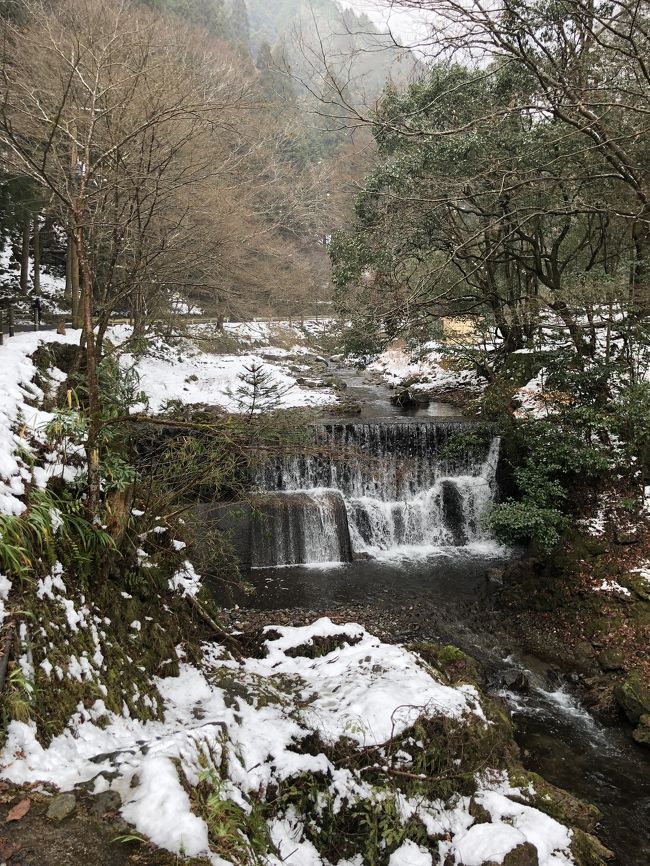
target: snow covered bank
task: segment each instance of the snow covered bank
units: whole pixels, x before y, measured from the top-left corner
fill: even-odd
[[[261,366],[268,379],[268,383],[276,388],[278,397],[277,408],[314,407],[334,404],[338,399],[329,389],[312,390],[297,383],[288,363],[292,356],[298,356],[307,350],[299,344],[287,350],[270,345],[279,327],[283,334],[285,323],[226,323],[225,328],[245,346],[255,346],[255,352],[246,349],[240,354],[222,354],[202,350],[191,338],[177,339],[172,346],[159,339],[152,340],[146,354],[135,358],[128,350],[120,356],[122,366],[135,368],[140,378],[140,386],[147,396],[150,410],[158,412],[170,401],[178,401],[184,404],[206,404],[220,407],[233,413],[246,408],[238,394],[242,379],[253,366]],[[128,349],[129,327],[115,326],[109,330],[109,337],[117,346],[124,345]],[[196,325],[191,329],[197,340],[205,338],[212,326]],[[306,334],[293,326],[295,341]]]
[[[79,344],[80,331],[70,331],[65,335],[59,335],[53,332],[23,333],[7,339],[0,348],[0,514],[20,514],[26,506],[20,498],[28,485],[36,480],[44,484],[43,471],[35,473],[19,452],[31,452],[30,438],[41,436],[52,415],[37,408],[44,396],[43,392],[34,382],[36,368],[31,356],[41,344],[57,342],[71,344]]]
[[[206,645],[202,667],[181,663],[180,676],[156,681],[164,702],[164,721],[145,722],[107,712],[100,700],[89,711],[80,707],[64,732],[43,749],[31,726],[13,721],[1,759],[3,777],[19,783],[50,782],[67,791],[88,782],[96,793],[112,788],[122,796],[122,817],[160,846],[191,856],[206,856],[213,865],[225,862],[198,793],[208,778],[218,799],[235,804],[244,816],[269,796],[279,803],[266,825],[271,843],[264,860],[273,866],[286,862],[300,866],[329,866],[319,840],[318,813],[323,824],[355,810],[395,811],[395,840],[385,839],[392,865],[497,862],[523,842],[536,846],[541,866],[569,866],[572,831],[525,803],[529,792],[511,786],[503,772],[482,772],[477,778],[475,795],[439,800],[416,794],[412,785],[378,786],[377,775],[399,773],[418,781],[417,754],[428,745],[407,735],[425,720],[446,720],[445,725],[475,725],[488,732],[492,726],[472,685],[449,686],[436,670],[405,649],[382,643],[357,624],[336,625],[324,617],[309,626],[268,628],[259,657],[236,662],[215,645]],[[319,780],[314,816],[300,813],[298,792],[305,779]],[[480,804],[489,823],[478,823],[471,802]],[[362,864],[365,841],[360,840],[351,862]],[[342,747],[356,760],[336,760]],[[350,845],[340,838],[340,853]]]

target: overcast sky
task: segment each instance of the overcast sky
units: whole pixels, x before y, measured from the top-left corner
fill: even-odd
[[[372,21],[384,29],[390,29],[401,42],[408,45],[417,44],[427,33],[426,17],[422,13],[418,13],[412,10],[401,9],[387,0],[338,0],[342,6],[351,8],[358,12],[365,12]]]

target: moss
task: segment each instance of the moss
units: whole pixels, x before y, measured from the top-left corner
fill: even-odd
[[[579,829],[575,829],[572,838],[570,849],[577,866],[605,866],[605,862],[614,858],[614,854],[601,843],[596,837]]]
[[[477,662],[453,645],[447,645],[441,646],[431,642],[422,641],[409,644],[407,648],[418,655],[423,661],[430,665],[438,672],[443,674],[451,684],[465,683],[475,683],[479,681],[480,674]]]
[[[568,792],[549,783],[536,773],[518,768],[514,768],[509,771],[510,782],[513,786],[521,788],[527,794],[524,801],[563,824],[579,829],[585,833],[591,832],[596,826],[602,817],[602,813],[595,805],[584,802]]]

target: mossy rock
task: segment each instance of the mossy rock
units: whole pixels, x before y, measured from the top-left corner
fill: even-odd
[[[527,796],[525,802],[563,824],[571,826],[587,834],[592,832],[602,817],[600,810],[594,805],[579,799],[567,791],[553,785],[534,772],[515,768],[508,773],[512,785],[521,788],[525,791],[532,787],[534,794]]]
[[[650,714],[650,687],[648,683],[643,681],[637,671],[633,671],[623,682],[616,686],[614,693],[615,699],[630,722],[637,725],[643,715]]]
[[[476,683],[479,679],[479,665],[475,660],[453,645],[440,646],[431,642],[422,641],[409,644],[408,649],[418,655],[427,663],[444,674],[450,683]]]
[[[621,651],[614,649],[604,649],[598,656],[598,662],[603,671],[608,672],[620,671],[625,669],[625,656]]]
[[[574,829],[570,849],[574,859],[576,866],[605,866],[606,861],[612,860],[615,856],[613,852],[608,849],[594,836],[580,829]]]
[[[637,597],[646,602],[650,602],[650,582],[644,578],[640,573],[630,572],[619,578],[619,583],[633,592]]]
[[[650,714],[644,714],[639,718],[639,723],[632,733],[633,738],[638,744],[646,747],[650,747]]]

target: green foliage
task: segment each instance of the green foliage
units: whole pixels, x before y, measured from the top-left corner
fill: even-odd
[[[69,493],[58,495],[49,490],[33,490],[30,495],[29,503],[25,512],[19,516],[11,515],[0,515],[0,569],[24,578],[33,572],[39,562],[49,566],[58,560],[64,563],[73,561],[80,571],[89,570],[102,554],[112,547],[112,540],[104,530],[86,520],[83,513],[83,504]]]

